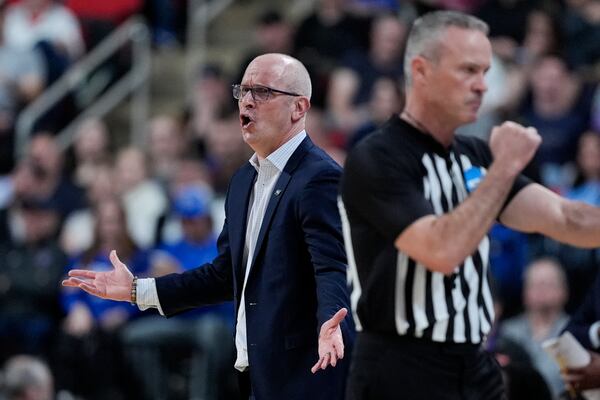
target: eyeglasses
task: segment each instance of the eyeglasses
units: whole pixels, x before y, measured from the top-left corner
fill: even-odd
[[[249,91],[254,101],[261,102],[268,101],[272,93],[276,93],[296,97],[301,95],[296,93],[288,92],[272,88],[265,86],[245,86],[238,84],[232,85],[232,90],[233,96],[236,100],[240,100],[245,97]]]

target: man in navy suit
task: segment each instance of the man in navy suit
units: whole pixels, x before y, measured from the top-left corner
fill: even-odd
[[[237,355],[235,366],[239,371],[243,399],[304,399],[343,399],[348,356],[342,361],[353,340],[353,320],[346,314],[349,301],[346,283],[346,260],[336,197],[341,168],[309,139],[304,129],[306,114],[310,107],[311,86],[308,72],[298,60],[282,54],[267,54],[255,58],[247,68],[241,84],[233,86],[233,95],[238,101],[243,138],[256,154],[232,176],[225,205],[226,219],[218,243],[219,254],[212,262],[187,272],[154,279],[135,279],[115,253],[111,253],[114,270],[106,272],[72,270],[63,285],[75,286],[103,298],[134,302],[142,309],[156,306],[163,315],[169,316],[198,306],[235,300],[237,319],[235,340]]]

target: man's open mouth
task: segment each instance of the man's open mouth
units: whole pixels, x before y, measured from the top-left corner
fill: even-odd
[[[252,122],[253,122],[252,118],[246,115],[240,115],[240,118],[242,126],[245,127],[251,123]]]

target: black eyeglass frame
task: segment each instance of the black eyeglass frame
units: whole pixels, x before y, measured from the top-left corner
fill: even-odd
[[[233,84],[232,87],[232,93],[235,100],[240,100],[246,95],[242,93],[243,88],[249,90],[254,101],[267,101],[271,98],[271,94],[274,93],[297,97],[302,96],[301,94],[290,92],[285,91],[277,89],[262,85],[251,86],[247,86],[239,84]],[[256,88],[263,89],[267,90],[266,98],[263,100],[256,98],[255,91]],[[237,91],[237,96],[235,95]]]

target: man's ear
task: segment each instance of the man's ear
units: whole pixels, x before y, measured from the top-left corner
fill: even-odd
[[[294,109],[293,109],[291,118],[293,123],[303,118],[310,108],[311,107],[310,100],[305,96],[300,96],[296,98],[293,104]]]
[[[421,82],[426,79],[429,71],[428,70],[429,66],[427,60],[423,57],[419,56],[415,56],[411,62],[411,69],[413,82]]]

